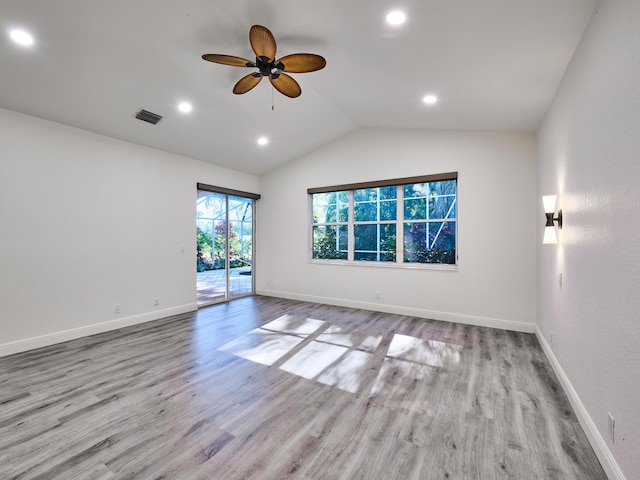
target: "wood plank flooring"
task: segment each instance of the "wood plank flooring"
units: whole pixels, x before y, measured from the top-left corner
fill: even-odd
[[[445,480],[468,479],[584,480],[607,479],[534,335],[358,310],[255,296],[181,315],[7,357],[0,359],[0,478],[4,480],[213,479]]]

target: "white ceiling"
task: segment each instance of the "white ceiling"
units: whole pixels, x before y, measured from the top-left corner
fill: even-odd
[[[359,127],[520,131],[536,131],[595,6],[596,0],[281,0],[1,0],[0,11],[0,106],[13,110],[257,175],[267,172]],[[246,95],[232,95],[233,84],[251,70],[204,62],[200,56],[205,53],[222,53],[253,59],[247,33],[252,24],[266,25],[277,39],[278,57],[299,52],[322,54],[328,61],[324,71],[293,75],[302,87],[302,96],[293,100],[274,92],[266,79]],[[15,27],[29,30],[37,40],[32,48],[18,47],[9,40],[8,31]],[[383,19],[391,7],[402,7],[409,16],[403,27],[389,27]],[[165,116],[156,127],[135,119],[133,115],[142,108]],[[194,109],[188,116],[177,111],[176,104],[184,99],[193,103]],[[420,101],[429,92],[438,95],[439,102],[431,107]],[[270,138],[269,146],[259,147],[255,140],[262,134]]]

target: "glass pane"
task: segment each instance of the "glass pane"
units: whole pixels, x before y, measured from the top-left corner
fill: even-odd
[[[453,180],[448,181],[436,182],[430,183],[429,206],[429,218],[433,219],[456,218],[456,193],[457,181]]]
[[[437,195],[455,195],[457,187],[457,180],[449,180],[447,181],[433,182],[429,184],[430,186],[431,193]]]
[[[364,225],[354,225],[355,241],[355,251],[370,251],[377,252],[378,238],[378,224],[368,224]]]
[[[396,261],[396,224],[380,224],[380,261]]]
[[[404,210],[405,220],[426,220],[452,218],[456,218],[456,190],[457,180],[407,185],[403,186],[405,195]]]
[[[378,188],[370,188],[368,189],[362,189],[354,190],[354,202],[376,201],[378,197]]]
[[[365,225],[354,225],[355,241],[354,260],[380,261],[395,261],[396,239],[396,224],[367,224]]]
[[[392,199],[396,199],[397,197],[397,187],[393,186],[391,187],[385,187],[379,188],[379,197],[381,200]]]
[[[429,200],[429,219],[444,219],[449,218],[451,219],[456,217],[456,207],[455,209],[456,200],[455,195],[438,196],[434,195]]]
[[[226,203],[225,195],[202,191],[199,191],[197,201],[197,218],[204,218],[225,219]]]
[[[253,203],[251,199],[239,197],[229,197],[229,293],[230,297],[251,293],[253,289],[252,280],[252,209]]]
[[[340,192],[336,192],[338,217],[338,222],[348,222],[349,204],[349,195],[347,191]]]
[[[213,268],[214,270],[226,268],[226,224],[223,220],[214,222],[213,239]]]
[[[354,190],[354,219],[356,222],[389,220],[396,220],[396,201],[397,187],[384,187],[382,188],[375,188]]]
[[[197,271],[199,272],[213,269],[212,262],[213,243],[212,230],[212,220],[198,219],[197,222]]]
[[[378,218],[378,209],[377,205],[378,193],[378,188],[371,188],[367,189],[362,189],[354,190],[354,221],[376,221]]]
[[[224,242],[220,246],[219,229],[220,222],[224,231],[224,223],[226,212],[226,196],[224,195],[210,192],[198,191],[197,204],[197,271],[201,272],[224,268],[221,264],[218,257],[222,249],[223,259],[224,257]]]
[[[430,224],[429,231],[429,237],[431,249],[433,250],[442,252],[443,259],[452,256],[452,261],[444,261],[441,263],[455,263],[455,238],[456,222],[435,222]]]
[[[426,219],[426,198],[412,199],[404,199],[404,220],[421,220]]]
[[[395,262],[396,260],[396,256],[395,252],[381,252],[380,257],[380,261],[383,262]]]
[[[397,203],[395,199],[393,200],[384,201],[380,203],[380,220],[396,220],[397,212],[397,206],[396,208]]]
[[[342,192],[332,192],[313,194],[312,199],[313,223],[325,223],[348,222],[348,192],[344,191]]]
[[[372,202],[368,202],[364,203],[354,203],[354,219],[356,222],[369,221],[377,221],[377,204]]]
[[[428,223],[404,223],[404,239],[405,261],[416,261],[418,260],[413,260],[409,252],[415,253],[416,252],[427,249],[427,239]]]
[[[377,253],[375,252],[361,252],[358,251],[354,252],[354,260],[359,261],[377,261]]]
[[[197,298],[198,304],[203,304],[226,298],[226,195],[211,192],[199,191],[196,204],[197,210]]]
[[[348,230],[347,226],[313,226],[313,259],[347,259],[348,239]]]
[[[455,246],[455,232],[456,226],[455,222],[432,222],[424,223],[405,223],[404,228],[404,261],[410,263],[432,263],[455,264],[456,259]]]
[[[344,225],[340,225],[337,227],[338,233],[338,249],[340,253],[340,258],[347,259],[348,247],[348,226]]]
[[[336,221],[337,217],[335,207],[335,192],[315,194],[312,197],[313,219],[313,223],[332,223]]]
[[[413,198],[419,198],[428,196],[429,192],[429,183],[422,183],[420,184],[414,184],[404,185],[403,189],[404,191],[404,199]]]

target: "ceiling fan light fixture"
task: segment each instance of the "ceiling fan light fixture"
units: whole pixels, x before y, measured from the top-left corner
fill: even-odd
[[[406,22],[406,15],[403,11],[397,10],[393,10],[387,14],[386,18],[386,22],[390,25],[395,26],[400,26]]]

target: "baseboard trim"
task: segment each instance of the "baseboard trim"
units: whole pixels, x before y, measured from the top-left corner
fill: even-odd
[[[544,352],[552,366],[559,380],[594,451],[607,475],[610,480],[626,480],[626,477],[618,465],[614,457],[585,407],[560,364],[550,346],[544,337],[540,329],[536,325],[535,332],[536,336]]]
[[[317,303],[395,314],[424,318],[499,329],[529,333],[535,333],[535,324],[499,319],[444,312],[435,311],[377,303],[355,301],[330,297],[326,297],[263,289],[259,289],[255,292],[260,295]]]
[[[197,309],[197,303],[192,303],[132,316],[62,331],[8,343],[0,344],[0,357],[2,357],[75,339],[106,332],[163,318],[193,311]]]

